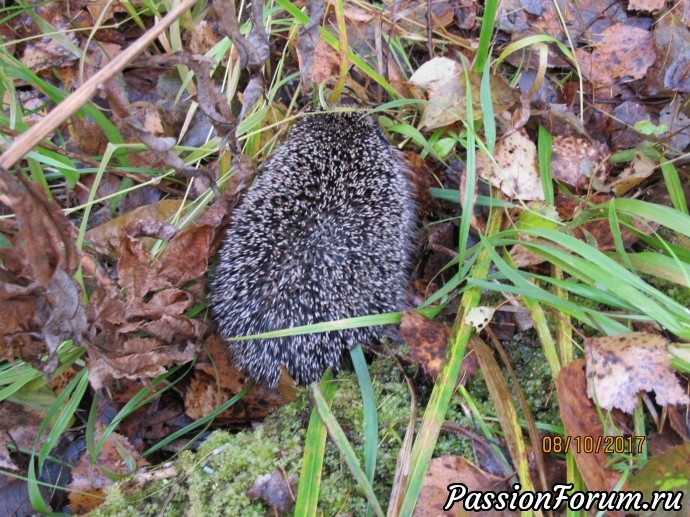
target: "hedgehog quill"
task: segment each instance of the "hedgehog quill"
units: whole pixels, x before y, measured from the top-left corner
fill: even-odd
[[[209,287],[210,311],[224,339],[346,318],[391,312],[404,309],[416,219],[410,173],[404,155],[388,142],[372,117],[356,112],[335,112],[323,114],[308,114],[292,130],[287,140],[263,166],[258,177],[234,211],[219,253],[218,265]],[[278,384],[281,363],[297,383],[306,384],[319,380],[326,368],[340,369],[342,353],[359,343],[370,343],[382,333],[379,326],[275,338],[228,342],[234,364],[254,381],[273,387]]]

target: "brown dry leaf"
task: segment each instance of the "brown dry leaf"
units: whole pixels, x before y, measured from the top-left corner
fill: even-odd
[[[598,437],[603,436],[604,430],[599,415],[593,403],[586,395],[587,382],[584,370],[584,360],[580,359],[573,361],[560,370],[556,384],[557,393],[561,417],[565,430],[565,436],[582,437],[590,436],[596,441]],[[603,448],[596,452],[575,447],[571,447],[574,456],[579,470],[589,491],[613,491],[620,481],[620,474],[606,468],[607,460]],[[627,483],[617,489],[626,490]]]
[[[580,49],[576,49],[576,56],[583,74],[587,80],[597,87],[613,85],[619,79],[642,79],[654,62],[656,57],[651,33],[647,30],[630,25],[619,23],[608,28],[602,33],[601,40],[591,53]]]
[[[4,265],[3,284],[0,298],[13,299],[9,305],[9,314],[15,315],[2,325],[12,338],[6,340],[0,334],[3,354],[6,343],[18,347],[21,356],[32,362],[40,352],[35,345],[35,336],[40,336],[50,356],[49,361],[38,366],[48,373],[58,366],[55,351],[62,340],[72,338],[78,344],[87,325],[78,285],[70,275],[75,271],[78,258],[75,246],[74,230],[55,201],[47,198],[41,189],[21,176],[13,176],[0,168],[0,202],[9,207],[15,214],[15,221],[5,227],[10,230],[6,237],[12,246],[8,248],[0,247],[0,261]],[[27,309],[24,315],[17,313],[21,309]]]
[[[5,271],[0,270],[0,302],[2,305],[2,316],[0,319],[0,355],[4,356],[7,352],[5,349],[6,341],[11,341],[10,335],[18,333],[28,332],[32,327],[32,321],[34,317],[34,313],[37,300],[37,293],[29,287],[21,285],[21,280]]]
[[[404,311],[399,330],[400,336],[410,349],[413,360],[418,361],[429,376],[435,379],[443,364],[451,331],[450,327],[428,319],[415,311]],[[463,363],[461,373],[459,377],[459,382],[463,382],[477,371],[477,366],[471,354],[471,347],[468,347],[468,351]]]
[[[77,61],[78,57],[56,40],[48,36],[44,36],[43,38],[27,45],[20,61],[33,72],[38,72],[55,67],[63,67],[68,66]],[[71,42],[78,46],[78,41],[74,33],[65,31],[61,34]]]
[[[609,170],[607,159],[609,153],[607,145],[576,136],[554,136],[552,146],[552,161],[551,166],[553,178],[571,187],[584,190],[588,188],[594,179],[599,183],[592,185],[596,189],[601,188]]]
[[[16,234],[7,238],[12,244],[12,248],[0,248],[0,256],[6,269],[19,276],[37,283],[43,288],[47,288],[56,266],[71,274],[76,268],[78,259],[74,243],[76,239],[74,229],[63,213],[61,208],[53,199],[48,199],[38,186],[20,176],[18,177],[0,169],[0,203],[6,204],[16,215]]]
[[[432,28],[437,29],[445,27],[453,23],[455,17],[454,8],[454,2],[447,0],[432,0],[422,3],[415,0],[399,0],[394,2],[395,7],[390,10],[391,14],[390,18],[399,26],[410,33],[420,35],[426,35],[427,17],[427,9],[431,7],[431,22]],[[385,0],[385,3],[389,5],[393,4],[392,0]]]
[[[536,145],[532,142],[524,128],[510,134],[499,141],[494,156],[498,169],[488,157],[481,153],[477,162],[477,169],[481,177],[488,181],[509,197],[526,201],[533,200],[544,200],[544,194],[537,162],[537,152]]]
[[[631,11],[633,10],[650,12],[659,11],[665,7],[666,0],[630,0],[628,4],[628,10]]]
[[[450,327],[428,319],[415,311],[404,311],[399,331],[401,337],[409,347],[414,360],[420,362],[425,372],[433,378],[437,376],[442,366],[451,331]]]
[[[654,172],[657,164],[652,159],[642,154],[636,153],[632,162],[610,185],[617,197],[621,197],[626,193],[637,186]]]
[[[658,404],[662,406],[680,404],[690,404],[690,398],[682,387],[670,366],[670,355],[667,349],[669,342],[664,336],[640,332],[586,339],[584,344],[587,363],[588,380],[587,393],[591,398],[595,398],[601,407],[608,410],[618,408],[631,414],[639,401],[637,396],[640,391],[654,392]]]
[[[207,415],[246,387],[247,380],[246,375],[236,370],[230,360],[227,346],[216,334],[207,339],[204,351],[208,357],[203,356],[197,359],[193,378],[185,395],[185,411],[190,418],[197,419]],[[258,420],[268,415],[271,410],[295,400],[296,394],[294,383],[287,375],[283,373],[276,388],[269,389],[261,385],[255,385],[249,393],[235,405],[218,417],[228,421],[249,420]]]
[[[177,233],[169,242],[160,259],[160,275],[172,285],[178,286],[203,276],[208,269],[208,263],[213,250],[213,245],[218,240],[220,232],[219,228],[223,219],[227,214],[227,207],[226,203],[216,202],[190,227]]]
[[[456,516],[462,516],[466,515],[462,501],[455,502],[446,512],[443,507],[453,492],[447,488],[450,484],[461,483],[467,487],[467,491],[478,491],[487,492],[510,491],[505,479],[482,470],[465,459],[457,456],[443,456],[431,460],[424,481],[418,502],[413,513],[413,517],[436,517],[441,515]],[[486,511],[481,515],[494,516],[511,516],[512,512]]]
[[[190,31],[191,35],[189,46],[190,51],[195,54],[205,54],[218,43],[219,39],[213,31],[207,20],[201,20],[194,23]]]
[[[82,153],[86,156],[96,156],[103,155],[108,143],[108,139],[97,125],[85,119],[74,118],[70,122],[70,134],[69,145]],[[79,181],[83,181],[84,177],[82,176]]]
[[[86,312],[81,302],[81,292],[78,285],[74,279],[64,271],[58,267],[51,278],[45,296],[46,306],[42,309],[48,311],[47,319],[41,330],[44,341],[51,356],[56,352],[60,343],[67,339],[73,339],[76,346],[81,345],[81,337],[87,328]],[[57,367],[57,357],[51,358],[52,367]]]
[[[110,380],[124,378],[136,380],[155,377],[164,373],[167,368],[175,364],[184,364],[192,361],[198,351],[198,347],[190,343],[183,345],[164,345],[156,339],[150,338],[134,337],[123,341],[121,350],[116,353],[112,351],[106,356],[91,346],[89,350],[89,379],[93,389],[98,390],[107,385]]]
[[[262,475],[257,478],[252,486],[247,492],[247,496],[253,500],[263,500],[269,507],[268,511],[271,515],[278,516],[283,515],[289,511],[294,505],[298,479],[296,475],[292,475],[286,478],[283,470],[277,468],[270,474]]]
[[[182,200],[176,199],[167,199],[158,202],[139,207],[123,215],[109,221],[86,232],[86,241],[92,244],[95,249],[101,254],[105,254],[117,257],[120,249],[120,241],[123,230],[131,223],[138,220],[144,220],[153,219],[159,221],[166,221],[178,211],[182,205]]]
[[[44,413],[39,411],[10,402],[4,401],[0,406],[0,420],[2,423],[3,431],[0,435],[0,468],[8,470],[19,470],[11,458],[6,445],[12,444],[24,449],[33,450],[36,445],[36,440],[39,427],[44,417]],[[40,447],[45,439],[45,434],[37,444]]]
[[[78,464],[71,470],[72,480],[68,485],[69,493],[69,508],[73,514],[84,514],[93,509],[102,502],[102,498],[93,496],[104,496],[103,489],[115,482],[104,474],[103,470],[122,475],[131,474],[130,465],[136,465],[136,469],[142,468],[148,464],[124,436],[114,431],[106,440],[96,460],[92,464],[90,455],[87,450],[79,460]],[[101,437],[102,429],[97,429],[94,439],[97,443]]]
[[[320,84],[328,78],[339,73],[340,61],[340,55],[328,44],[324,40],[319,39],[314,50],[312,65],[310,75],[310,80],[312,84]]]
[[[86,7],[95,22],[104,10],[106,11],[102,18],[102,22],[105,22],[113,18],[114,13],[124,13],[128,11],[123,5],[125,0],[88,0]],[[135,1],[131,3],[134,4],[134,8],[140,2]]]

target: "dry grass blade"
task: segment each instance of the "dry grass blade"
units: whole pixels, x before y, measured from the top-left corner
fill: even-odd
[[[195,4],[198,0],[183,0],[178,6],[174,8],[154,26],[145,33],[129,47],[93,76],[55,108],[38,123],[18,138],[14,142],[0,157],[0,166],[6,169],[10,168],[35,146],[48,136],[66,120],[90,100],[104,82],[111,78],[121,71],[138,56],[165,30],[186,11]]]

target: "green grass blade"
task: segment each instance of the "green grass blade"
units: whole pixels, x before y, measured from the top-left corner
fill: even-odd
[[[540,123],[538,133],[538,158],[541,180],[546,202],[550,205],[555,205],[555,200],[553,182],[551,171],[552,145],[552,134],[544,127]]]
[[[491,86],[490,81],[491,71],[490,67],[485,67],[482,73],[480,89],[480,102],[482,113],[485,139],[487,148],[490,154],[494,153],[496,141],[496,126],[495,122],[493,104],[491,96]]]
[[[350,49],[347,54],[351,62],[356,66],[365,74],[378,84],[394,99],[401,97],[384,77],[379,74],[363,59]],[[306,25],[309,20],[309,16],[288,0],[276,0],[276,3],[282,7],[302,25]],[[331,33],[327,28],[320,26],[320,35],[323,40],[337,51],[340,49],[338,38]]]
[[[454,392],[467,345],[473,332],[473,327],[465,322],[468,312],[478,306],[481,298],[481,287],[472,287],[463,294],[461,306],[456,318],[443,366],[437,378],[413,447],[408,485],[400,514],[404,517],[409,517],[413,514],[437,440]],[[476,263],[469,277],[480,279],[486,278],[489,272],[488,247],[485,246],[480,253]],[[490,236],[501,228],[502,210],[492,210],[487,225],[487,232]]]
[[[674,207],[678,210],[687,215],[688,215],[688,208],[687,203],[678,172],[672,162],[669,161],[665,158],[661,158],[660,162],[662,173]]]
[[[360,388],[363,406],[363,433],[365,472],[368,480],[373,486],[376,465],[377,451],[379,432],[379,428],[376,399],[367,364],[360,344],[357,344],[350,352],[351,357],[355,370]],[[371,507],[368,507],[368,515],[371,511]]]
[[[40,438],[50,422],[54,422],[48,435],[44,443],[41,448],[38,459],[38,467],[39,471],[42,469],[46,458],[52,449],[56,446],[58,441],[71,422],[76,411],[85,393],[88,386],[88,368],[83,368],[70,382],[59,395],[45,416],[40,426],[37,435],[37,439]]]
[[[313,409],[310,418],[305,439],[303,458],[294,511],[294,515],[299,516],[311,517],[317,515],[319,491],[320,493],[322,471],[325,449],[327,430],[315,409]],[[333,374],[329,368],[324,375],[321,381],[321,385],[326,403],[330,406],[334,398],[337,387],[337,382],[333,381]]]
[[[479,72],[484,71],[486,62],[488,58],[493,32],[499,0],[486,0],[485,2],[479,41],[474,66],[474,71]]]
[[[355,452],[348,440],[344,432],[331,411],[324,394],[319,385],[315,383],[311,385],[311,392],[315,407],[321,420],[328,431],[329,435],[340,452],[349,468],[351,473],[359,485],[377,517],[384,517],[385,515],[377,499],[372,486],[361,466],[358,460]]]

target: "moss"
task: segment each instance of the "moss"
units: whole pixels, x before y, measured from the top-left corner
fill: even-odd
[[[269,508],[261,501],[253,501],[246,494],[257,478],[279,468],[288,476],[299,476],[305,436],[311,409],[307,388],[299,388],[296,401],[275,411],[253,432],[246,431],[234,433],[218,430],[209,435],[196,452],[186,451],[179,454],[174,463],[177,477],[134,486],[125,481],[109,489],[106,502],[94,512],[94,516],[213,515],[263,516]],[[399,448],[410,418],[410,399],[406,384],[397,366],[385,358],[376,358],[369,367],[377,400],[380,431],[374,489],[383,507],[387,505],[394,476]],[[551,392],[552,384],[548,368],[533,333],[518,334],[506,347],[513,358],[515,369],[535,415],[541,422],[558,423],[556,400]],[[366,514],[366,501],[339,452],[329,440],[326,447],[319,506],[324,515],[344,514],[361,515]],[[354,372],[341,372],[338,376],[339,387],[334,400],[333,411],[362,462],[362,408],[358,383]],[[458,455],[474,459],[472,444],[468,439],[453,432],[442,431],[434,455]],[[470,379],[467,388],[483,415],[490,417],[495,415],[492,401],[480,373]],[[447,419],[473,431],[477,425],[462,409],[460,398],[456,396]],[[431,388],[430,383],[418,383],[419,417]],[[501,435],[498,424],[490,418],[486,421],[496,434]]]
[[[300,388],[297,400],[273,413],[253,432],[231,433],[219,430],[210,434],[196,452],[184,451],[174,461],[177,477],[136,486],[124,481],[109,489],[106,502],[93,512],[93,516],[176,515],[221,515],[264,516],[268,508],[263,502],[251,500],[246,493],[259,476],[272,473],[278,467],[288,476],[299,476],[305,435],[311,410],[307,388]],[[378,358],[369,366],[379,407],[380,438],[374,487],[379,500],[385,505],[389,497],[400,443],[409,419],[409,395],[404,381],[396,366],[386,359]],[[328,440],[325,455],[319,506],[325,515],[339,513],[366,514],[366,501],[335,446]],[[333,405],[334,412],[363,463],[362,446],[362,414],[361,397],[355,373],[342,371],[338,377],[339,386]]]

